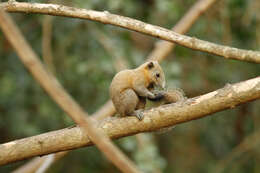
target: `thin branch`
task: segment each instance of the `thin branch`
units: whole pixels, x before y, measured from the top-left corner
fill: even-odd
[[[6,11],[11,12],[37,13],[42,14],[47,14],[51,15],[69,17],[85,19],[96,21],[103,23],[117,26],[131,30],[146,34],[152,36],[184,46],[192,49],[210,53],[215,55],[222,56],[226,58],[238,60],[251,62],[260,63],[260,51],[254,51],[244,50],[226,46],[216,44],[201,40],[194,37],[185,36],[164,28],[157,26],[145,23],[137,20],[122,16],[112,14],[106,11],[103,12],[70,7],[61,5],[48,4],[34,3],[14,2],[0,3],[0,7],[3,7]]]
[[[54,74],[55,74],[55,67],[53,63],[52,46],[52,21],[53,17],[51,16],[44,16],[43,22],[42,25],[42,52],[43,60],[47,66],[50,71]]]
[[[172,29],[175,32],[182,34],[186,33],[191,27],[198,19],[216,0],[198,0],[191,8],[181,19]],[[172,50],[175,46],[175,44],[167,42],[168,41],[158,41],[155,45],[155,49],[148,55],[147,59],[150,60],[156,60],[160,61],[164,59]]]
[[[43,163],[44,165],[44,163],[46,159],[49,155],[41,157],[39,157],[35,158],[31,160],[25,164],[19,167],[10,173],[35,173],[37,170],[38,169],[40,168]],[[64,152],[66,152],[65,150]]]
[[[49,154],[48,157],[46,157],[45,161],[43,163],[35,173],[45,173],[46,171],[55,160],[55,154]]]
[[[93,118],[94,118],[98,120],[102,120],[115,114],[116,112],[115,108],[111,100],[108,100],[98,111],[93,114]]]
[[[114,139],[135,134],[142,132],[147,132],[157,130],[164,127],[167,127],[201,118],[214,113],[227,109],[233,108],[238,105],[244,103],[260,98],[260,77],[256,77],[256,78],[230,85],[229,83],[223,88],[204,95],[189,99],[185,101],[167,105],[164,105],[144,112],[144,118],[141,122],[133,116],[121,118],[113,117],[108,118],[99,123],[98,128],[106,133],[109,137]],[[21,160],[35,156],[44,155],[55,152],[69,150],[91,145],[93,144],[78,126],[74,128],[69,128],[51,132],[10,142],[0,145],[0,165],[7,164],[16,161]]]
[[[29,160],[31,161],[27,163],[20,167],[11,173],[34,173],[45,163],[46,159],[48,159],[49,158],[51,154],[46,156],[40,157],[35,158],[31,160]],[[55,153],[54,160],[53,162],[58,160],[68,153],[67,151],[62,151],[64,152]]]
[[[21,60],[24,64],[29,70],[35,78],[45,90],[62,109],[81,127],[85,135],[88,134],[89,137],[105,155],[108,159],[112,161],[122,172],[131,172],[135,173],[139,172],[134,164],[122,153],[102,131],[95,127],[96,122],[92,119],[88,117],[88,115],[71,97],[59,83],[53,75],[47,72],[37,56],[33,51],[26,41],[23,37],[21,33],[8,15],[4,11],[0,9],[0,26],[7,38],[14,48],[19,56]]]
[[[95,36],[96,36],[98,42],[101,44],[108,54],[110,54],[113,58],[112,60],[114,67],[116,70],[118,72],[127,68],[128,66],[126,60],[122,56],[117,49],[119,49],[118,48],[114,42],[114,40],[108,37],[101,31],[96,27],[90,27],[90,28]]]

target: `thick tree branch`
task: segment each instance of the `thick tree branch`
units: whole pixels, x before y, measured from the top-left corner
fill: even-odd
[[[122,172],[136,173],[139,172],[134,163],[129,160],[111,141],[102,131],[95,127],[96,123],[93,119],[91,119],[88,115],[71,97],[59,83],[53,75],[47,72],[37,56],[26,41],[21,33],[10,17],[0,7],[0,26],[7,38],[14,48],[19,56],[21,60],[28,69],[43,88],[60,107],[81,127],[85,135],[87,134],[96,145],[104,154],[108,159],[112,161],[114,165],[118,167]]]
[[[192,49],[201,51],[206,52],[227,58],[251,62],[260,63],[260,51],[252,51],[244,50],[226,46],[216,44],[205,41],[192,37],[182,35],[170,30],[157,26],[145,23],[137,20],[122,16],[112,14],[106,11],[103,12],[70,7],[61,5],[47,4],[34,3],[14,2],[8,2],[0,4],[0,6],[4,9],[9,12],[17,12],[32,13],[47,14],[51,15],[69,17],[85,19],[96,21],[106,24],[110,24],[142,33],[156,37],[168,41],[187,47]]]
[[[114,139],[139,133],[153,131],[162,128],[204,117],[213,113],[227,109],[233,108],[238,105],[244,103],[260,98],[260,77],[258,77],[253,79],[231,85],[229,84],[223,88],[204,95],[189,99],[185,101],[167,105],[165,105],[145,111],[143,120],[139,121],[134,117],[128,117],[120,118],[114,117],[108,118],[99,123],[98,128],[107,134],[109,137]],[[73,128],[69,128],[51,132],[10,142],[0,145],[0,165],[7,164],[16,161],[21,160],[35,156],[43,155],[55,152],[74,149],[81,147],[92,145],[90,139],[83,132],[80,128],[77,127]]]

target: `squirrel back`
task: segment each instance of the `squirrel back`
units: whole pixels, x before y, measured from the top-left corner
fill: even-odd
[[[136,92],[138,96],[143,96],[141,92],[140,94],[139,92],[142,88],[149,89],[150,86],[151,88],[151,85],[155,86],[159,86],[163,88],[165,87],[165,80],[164,73],[162,69],[157,61],[151,61],[143,64],[137,68],[135,69],[131,69],[123,70],[117,73],[114,77],[111,83],[110,88],[110,95],[111,99],[112,99],[122,92],[127,89],[132,89]]]

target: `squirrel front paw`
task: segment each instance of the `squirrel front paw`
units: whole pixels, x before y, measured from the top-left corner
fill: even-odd
[[[157,96],[151,92],[149,92],[147,96],[148,99],[153,99]]]
[[[165,93],[166,92],[161,92],[163,91],[159,92],[155,92],[154,94],[154,97],[152,98],[148,97],[148,99],[152,101],[156,101],[160,100],[164,97]]]

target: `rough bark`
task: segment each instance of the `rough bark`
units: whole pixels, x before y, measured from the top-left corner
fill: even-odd
[[[224,57],[225,58],[258,63],[260,63],[260,51],[254,51],[239,49],[231,47],[216,44],[206,41],[201,40],[194,37],[185,36],[164,28],[157,26],[145,23],[137,20],[122,16],[118,15],[112,14],[106,11],[102,12],[98,11],[82,9],[60,5],[48,4],[33,3],[15,2],[12,1],[10,2],[0,4],[2,8],[9,12],[19,12],[30,13],[47,14],[51,15],[68,17],[86,19],[100,22],[106,24],[110,24],[152,36],[181,45],[192,49],[201,51]]]
[[[171,126],[207,116],[219,111],[232,108],[240,104],[248,102],[260,98],[260,77],[256,77],[256,78],[231,85],[232,84],[228,84],[223,88],[194,98],[188,99],[185,101],[167,105],[164,105],[144,112],[144,118],[141,122],[134,116],[130,117],[118,118],[114,117],[108,118],[99,123],[98,128],[108,135],[109,137],[114,139],[135,134],[142,132],[148,132]],[[51,153],[56,152],[74,149],[86,146],[93,145],[91,141],[80,128],[77,127],[73,128],[69,128],[51,132],[10,142],[0,145],[0,165],[7,164],[16,161],[21,160],[35,156],[44,155]]]

